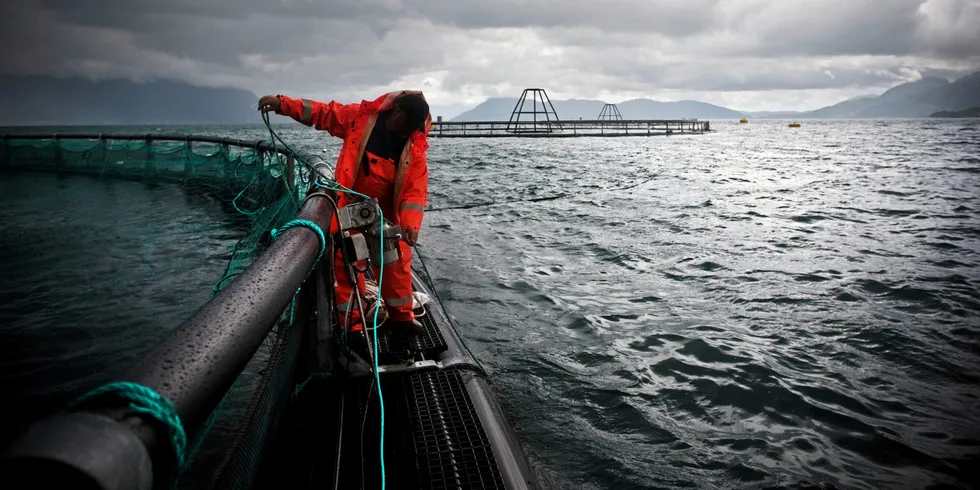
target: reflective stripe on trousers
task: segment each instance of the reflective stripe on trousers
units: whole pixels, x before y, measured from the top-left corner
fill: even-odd
[[[396,321],[414,321],[411,267],[412,249],[406,242],[399,242],[400,257],[398,261],[384,268],[381,284],[381,296],[384,300],[388,317]],[[340,322],[342,323],[347,301],[351,298],[352,288],[343,263],[343,259],[338,249],[335,259],[336,294],[335,299]],[[353,325],[360,317],[360,313],[357,307],[351,307],[348,317],[348,323]],[[358,288],[363,294],[365,287],[362,274],[359,274]],[[372,267],[373,277],[378,277],[379,271],[377,267]]]

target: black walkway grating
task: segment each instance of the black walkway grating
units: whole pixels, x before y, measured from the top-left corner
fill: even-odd
[[[387,357],[407,348],[413,352],[421,352],[427,357],[433,357],[448,348],[445,340],[429,314],[418,318],[425,330],[415,338],[416,345],[406,346],[403,339],[397,337],[388,329],[381,327],[382,334],[378,339],[379,356]],[[424,313],[421,309],[414,312],[418,315]]]
[[[382,377],[386,419],[385,448],[386,488],[393,490],[406,489],[419,490],[502,489],[506,488],[488,437],[466,389],[464,380],[471,372],[454,369],[393,374]],[[373,382],[361,382],[350,401],[356,403],[347,414],[344,456],[340,488],[361,488],[362,482],[366,490],[380,490],[378,397],[376,389],[371,388]],[[361,422],[366,421],[362,436]],[[362,464],[365,480],[361,480]]]
[[[413,436],[420,488],[434,489],[505,488],[487,436],[468,396],[459,370],[416,373],[405,378],[405,388],[409,412],[412,416]]]

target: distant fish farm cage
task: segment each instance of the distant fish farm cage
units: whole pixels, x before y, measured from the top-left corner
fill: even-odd
[[[615,104],[606,104],[595,120],[560,120],[544,89],[530,88],[524,90],[508,121],[455,121],[445,122],[440,119],[432,123],[429,133],[430,137],[453,138],[533,137],[555,138],[564,137],[588,137],[645,136],[683,134],[698,134],[710,131],[710,122],[693,119],[671,120],[624,120]]]
[[[647,136],[681,134],[698,134],[711,131],[709,121],[684,120],[573,120],[556,122],[530,121],[510,122],[506,121],[452,122],[433,122],[429,133],[429,137],[458,138],[502,137],[543,137],[547,138],[568,137],[582,137]]]

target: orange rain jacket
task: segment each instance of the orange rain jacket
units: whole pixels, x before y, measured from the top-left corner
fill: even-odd
[[[398,91],[385,94],[372,101],[363,101],[359,103],[344,104],[334,101],[326,103],[305,99],[297,99],[279,95],[280,105],[280,114],[290,117],[303,124],[327,131],[332,135],[344,140],[335,169],[335,180],[344,187],[353,189],[361,168],[360,162],[365,152],[365,147],[376,122],[379,113],[391,109],[395,100],[408,93],[422,94],[417,91]],[[427,163],[427,137],[431,122],[431,113],[426,119],[424,131],[413,131],[401,154],[393,190],[393,204],[396,214],[395,218],[384,216],[402,228],[420,230],[427,199],[428,172]],[[337,205],[342,206],[350,202],[347,193],[340,193]],[[331,226],[331,233],[338,232],[335,218]]]

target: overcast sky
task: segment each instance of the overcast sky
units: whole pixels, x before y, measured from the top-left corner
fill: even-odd
[[[931,74],[952,78],[980,69],[980,0],[487,0],[483,2],[456,0],[3,0],[0,10],[1,70],[7,74],[81,75],[89,78],[172,79],[203,85],[240,87],[260,95],[270,93],[348,101],[373,98],[390,89],[423,89],[436,115],[450,116],[494,96],[516,97],[527,86],[545,87],[552,99],[596,98],[615,103],[639,96],[665,100],[695,99],[747,111],[812,109]]]

